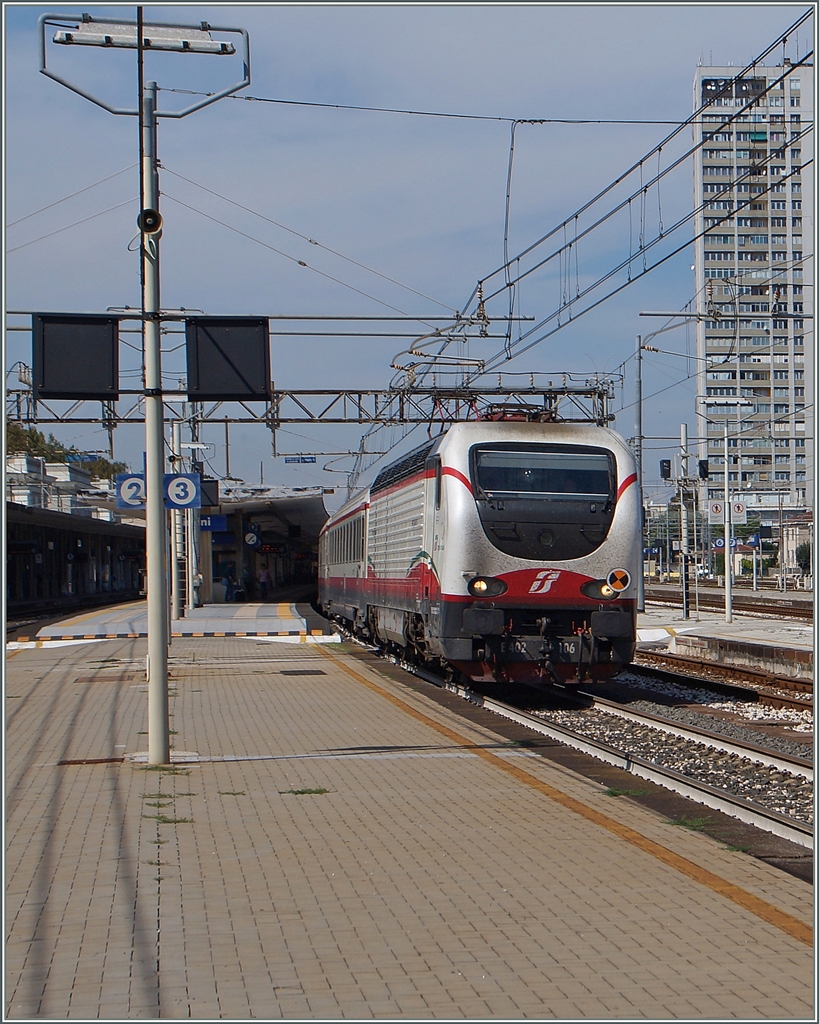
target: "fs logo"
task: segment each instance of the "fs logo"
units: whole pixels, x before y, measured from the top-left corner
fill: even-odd
[[[551,588],[552,584],[559,578],[561,572],[554,570],[543,570],[537,574],[529,590],[529,594],[540,594],[548,592]]]

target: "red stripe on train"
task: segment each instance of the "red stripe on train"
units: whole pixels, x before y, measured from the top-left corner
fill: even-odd
[[[634,473],[627,477],[620,485],[617,492],[616,499],[619,500],[623,493],[633,484],[637,482],[637,475]]]
[[[442,475],[444,476],[448,475],[453,477],[464,485],[472,496],[473,490],[471,483],[467,477],[459,471],[451,467],[444,466],[442,470]]]

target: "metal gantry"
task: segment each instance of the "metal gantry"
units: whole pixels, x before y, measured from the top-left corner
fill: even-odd
[[[244,402],[197,403],[193,417],[197,423],[260,424],[274,431],[284,424],[337,425],[341,424],[378,425],[434,423],[517,415],[542,421],[589,422],[605,426],[614,418],[610,411],[614,385],[605,377],[578,385],[570,383],[545,386],[531,385],[459,386],[370,389],[274,389],[270,400],[257,409]],[[131,404],[83,400],[67,403],[64,410],[57,409],[54,402],[36,401],[29,387],[6,389],[6,420],[28,425],[53,425],[100,423],[108,429],[122,425],[145,423],[143,390],[124,391],[120,394],[133,396]],[[171,422],[181,419],[190,422],[192,417],[178,407],[189,402],[186,392],[162,392],[166,420]]]

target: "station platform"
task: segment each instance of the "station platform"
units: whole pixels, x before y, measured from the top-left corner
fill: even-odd
[[[646,612],[638,614],[637,645],[650,649],[664,648],[673,653],[702,660],[752,668],[794,678],[809,679],[813,678],[815,641],[813,622],[807,619],[767,618],[762,614],[732,613],[732,623],[726,623],[724,612],[691,608],[689,618],[684,618],[682,609],[647,603]]]
[[[133,637],[16,645],[7,654],[6,1019],[127,1019],[147,1017],[211,1019],[591,1019],[814,1019],[811,884],[668,818],[507,737],[487,711],[466,716],[347,645],[268,643],[262,637],[182,637],[170,647],[172,765],[147,765],[146,640]]]
[[[215,637],[238,636],[277,637],[333,635],[327,620],[317,614],[309,604],[284,600],[252,603],[210,604],[186,611],[184,617],[171,620],[171,637]],[[142,601],[100,609],[71,617],[40,628],[34,636],[38,640],[70,639],[133,639],[147,636],[148,622],[146,601]]]

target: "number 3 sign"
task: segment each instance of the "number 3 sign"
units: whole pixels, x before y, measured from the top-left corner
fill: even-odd
[[[164,474],[164,504],[167,509],[201,508],[201,497],[200,478],[199,474]]]

